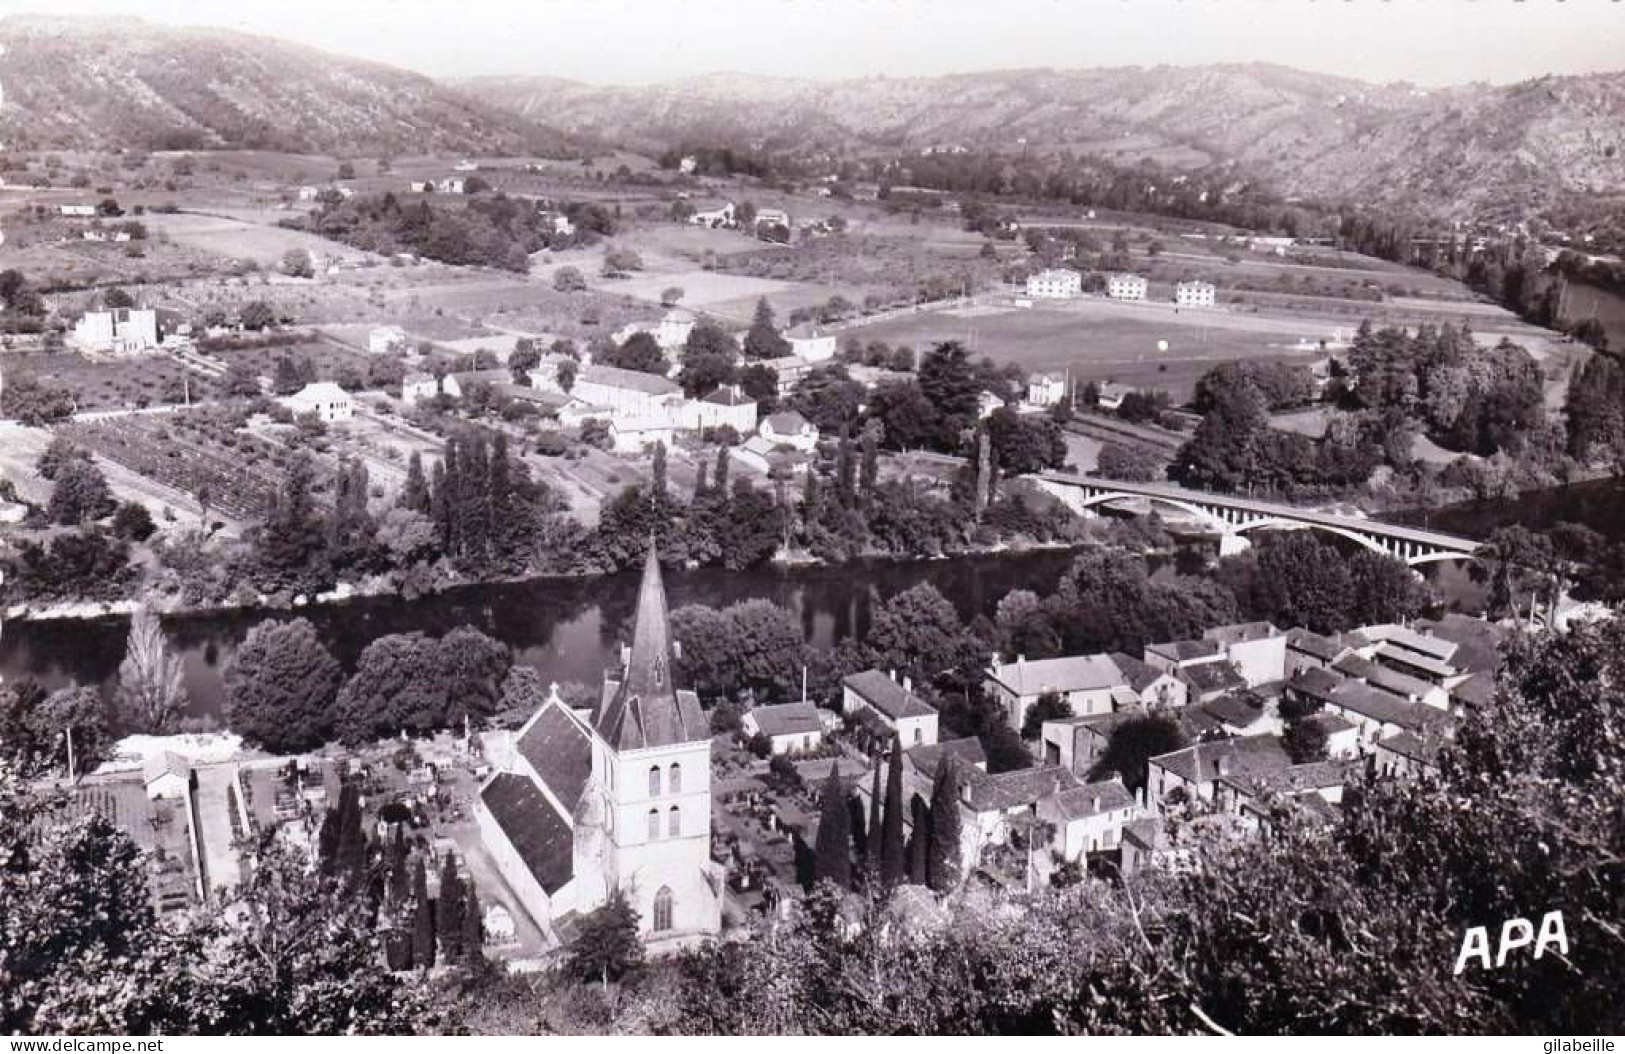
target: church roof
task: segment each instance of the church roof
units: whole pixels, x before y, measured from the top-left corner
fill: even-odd
[[[559,705],[550,703],[542,708],[523,730],[517,744],[518,751],[529,763],[536,774],[567,810],[574,810],[592,770],[591,747],[587,732]]]
[[[561,816],[531,780],[523,776],[510,773],[500,773],[492,778],[480,792],[483,802],[525,865],[550,897],[570,881],[573,871],[573,831],[568,818]]]
[[[674,666],[665,593],[656,548],[651,539],[641,584],[631,646],[625,671],[607,705],[598,713],[597,730],[616,750],[631,750],[707,740],[710,736],[709,725],[693,691],[679,690],[673,682]]]

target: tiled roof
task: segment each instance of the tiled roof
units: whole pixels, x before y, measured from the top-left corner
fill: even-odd
[[[1459,669],[1482,673],[1492,673],[1499,669],[1501,660],[1500,647],[1509,634],[1505,628],[1481,619],[1453,612],[1435,620],[1418,620],[1417,627],[1434,636],[1457,643],[1459,650],[1451,659]]]
[[[1419,736],[1410,731],[1406,730],[1380,740],[1377,747],[1407,758],[1432,765],[1438,754],[1441,743],[1439,737],[1431,735]]]
[[[1272,624],[1266,621],[1249,622],[1211,628],[1203,633],[1203,639],[1227,646],[1237,643],[1260,640],[1281,635],[1280,631]]]
[[[1050,765],[989,775],[977,774],[966,783],[965,792],[967,804],[975,813],[1003,811],[1033,804],[1041,799],[1078,785],[1078,779],[1066,767]]]
[[[875,668],[844,677],[842,684],[856,693],[876,709],[893,720],[935,714],[936,710],[913,693],[906,690],[886,674]]]
[[[1188,782],[1207,782],[1218,778],[1221,763],[1230,777],[1287,768],[1292,762],[1276,736],[1253,736],[1202,743],[1150,759],[1151,763],[1179,776]]]
[[[1124,682],[1137,693],[1142,692],[1161,677],[1165,675],[1163,671],[1150,665],[1139,658],[1122,652],[1112,652],[1109,657],[1115,663]]]
[[[573,871],[573,830],[567,819],[559,814],[532,781],[517,774],[499,773],[481,791],[482,801],[514,847],[520,858],[543,889],[551,896],[569,882]]]
[[[1263,709],[1254,705],[1243,696],[1236,694],[1228,694],[1210,702],[1203,704],[1201,708],[1227,724],[1244,727],[1264,716]]]
[[[1350,763],[1329,760],[1293,765],[1283,768],[1223,777],[1220,780],[1248,794],[1270,793],[1281,794],[1295,794],[1342,786],[1348,781],[1351,771]]]
[[[631,390],[654,396],[673,394],[681,390],[678,385],[665,377],[649,373],[600,364],[594,364],[580,368],[577,384],[584,382],[608,387]]]
[[[1429,682],[1404,674],[1356,655],[1349,655],[1335,663],[1333,669],[1348,676],[1361,679],[1380,689],[1407,700],[1420,699],[1435,690],[1435,686]]]
[[[1449,723],[1449,715],[1443,711],[1421,703],[1411,702],[1361,682],[1347,682],[1332,693],[1331,704],[1378,722],[1415,730],[1440,727]]]
[[[1149,654],[1154,654],[1178,662],[1218,655],[1222,649],[1216,642],[1208,640],[1181,640],[1147,645],[1145,650]]]
[[[924,744],[908,748],[906,756],[919,772],[927,778],[934,779],[937,768],[943,758],[947,757],[971,766],[985,765],[987,758],[981,742],[977,737],[965,737],[960,739],[941,741],[934,744]]]
[[[773,431],[782,434],[796,433],[809,425],[808,420],[797,411],[782,411],[769,415],[764,422],[769,425]]]
[[[702,401],[713,404],[725,406],[736,406],[753,405],[756,401],[743,393],[738,385],[722,385],[704,397]]]
[[[1488,703],[1493,699],[1496,688],[1494,678],[1484,674],[1475,674],[1462,681],[1449,690],[1452,700],[1464,706],[1472,708],[1480,707]]]
[[[561,705],[548,703],[534,716],[519,736],[516,749],[529,763],[537,775],[565,808],[573,811],[580,799],[582,791],[592,772],[591,744],[587,733]]]
[[[1056,795],[1046,811],[1053,811],[1063,822],[1085,818],[1130,807],[1136,803],[1134,797],[1118,779],[1114,778],[1103,782],[1091,783],[1065,790]]]
[[[1128,683],[1111,656],[1104,653],[1036,660],[1024,660],[996,665],[988,675],[1018,696],[1038,695],[1047,692],[1065,693],[1106,689]]]
[[[769,736],[799,734],[821,732],[822,728],[816,708],[812,703],[795,702],[785,704],[754,707],[750,712],[750,716],[762,734]]]
[[[1177,671],[1176,676],[1192,688],[1200,692],[1224,690],[1234,690],[1246,687],[1245,679],[1227,662],[1212,662],[1183,667]]]
[[[1287,633],[1289,649],[1305,653],[1329,663],[1336,660],[1346,649],[1345,645],[1333,639],[1302,628],[1294,628]]]
[[[1285,688],[1323,701],[1331,698],[1332,693],[1346,681],[1343,677],[1326,669],[1311,667],[1297,672],[1285,684]]]
[[[1377,624],[1361,628],[1360,633],[1374,642],[1389,643],[1401,648],[1441,661],[1450,661],[1458,647],[1452,642],[1432,635],[1420,633],[1399,624]]]

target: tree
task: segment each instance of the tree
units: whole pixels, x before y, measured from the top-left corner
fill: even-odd
[[[891,888],[901,883],[907,872],[907,862],[904,843],[902,745],[900,737],[894,735],[889,754],[885,808],[882,824],[880,867],[880,878],[885,888]]]
[[[1151,714],[1119,723],[1110,733],[1106,749],[1099,757],[1087,777],[1091,782],[1118,776],[1130,791],[1136,791],[1145,786],[1147,779],[1147,763],[1150,758],[1184,748],[1188,743],[1178,723],[1164,714]]]
[[[957,890],[962,880],[962,820],[959,802],[960,784],[957,762],[944,754],[939,761],[932,792],[930,844],[927,868],[927,882],[932,890],[939,893],[951,893]]]
[[[311,749],[325,741],[331,730],[330,709],[342,682],[342,670],[318,638],[314,626],[304,618],[286,622],[269,620],[255,626],[234,653],[224,675],[224,706],[227,722],[234,731],[276,753]]]
[[[1043,415],[1022,415],[1006,405],[996,410],[987,418],[986,427],[994,456],[1009,477],[1060,467],[1066,460],[1066,446],[1063,430],[1054,421]]]
[[[435,914],[435,924],[442,961],[450,963],[464,958],[463,940],[466,927],[464,915],[466,908],[463,883],[457,869],[455,854],[448,852],[444,859]]]
[[[941,417],[941,442],[944,449],[957,445],[958,432],[976,421],[980,396],[981,385],[964,346],[955,340],[937,345],[924,355],[918,369],[918,383],[921,391]]]
[[[65,434],[56,433],[36,462],[36,472],[45,480],[56,481],[64,470],[74,463],[81,461],[91,461],[90,453],[72,442]]]
[[[156,532],[157,527],[145,505],[138,502],[131,501],[118,504],[111,522],[111,528],[115,536],[127,541],[144,542]]]
[[[799,412],[824,433],[833,435],[855,424],[865,399],[865,390],[862,384],[850,378],[845,365],[831,364],[812,370],[798,382],[788,399],[788,408]]]
[[[814,878],[817,882],[829,881],[844,890],[852,885],[850,814],[845,787],[840,777],[838,762],[832,762],[829,774],[822,789],[820,817],[816,838]]]
[[[306,250],[298,249],[290,249],[284,255],[281,262],[280,268],[285,275],[300,278],[311,278],[315,275],[310,253]]]
[[[624,369],[664,376],[668,367],[664,353],[654,336],[646,331],[638,331],[630,336],[620,345],[602,356],[602,364]]]
[[[428,894],[425,862],[421,856],[416,861],[414,876],[414,905],[412,939],[413,965],[420,970],[432,969],[436,960],[436,948],[433,903]]]
[[[159,735],[168,733],[187,704],[183,662],[168,649],[158,616],[143,605],[132,614],[125,656],[119,668],[118,709],[126,726],[139,731]]]
[[[461,953],[466,961],[475,962],[483,957],[484,939],[483,915],[476,887],[471,883],[466,886],[462,915],[463,919],[463,929],[461,943]]]
[[[759,361],[786,357],[791,353],[791,345],[777,330],[774,313],[766,298],[760,298],[755,309],[752,323],[747,332],[743,344],[743,352],[746,360]]]
[[[1160,479],[1163,474],[1162,466],[1159,460],[1145,449],[1113,441],[1107,441],[1102,446],[1097,457],[1096,476],[1128,482],[1152,482]]]
[[[1073,710],[1070,703],[1054,692],[1045,692],[1028,708],[1020,733],[1023,740],[1031,742],[1037,740],[1042,733],[1043,722],[1063,719],[1073,716]]]
[[[623,249],[611,249],[606,252],[601,269],[603,277],[624,277],[628,272],[642,270],[644,266],[640,256],[634,251]]]
[[[588,288],[586,281],[580,270],[576,267],[567,265],[559,268],[554,272],[553,281],[553,287],[556,291],[568,293],[584,291]]]
[[[684,291],[681,287],[671,286],[662,290],[661,295],[661,302],[663,306],[668,307],[675,306],[685,295]]]
[[[881,858],[883,854],[882,767],[880,762],[877,758],[872,765],[872,781],[864,856],[866,880],[870,885],[878,878]]]
[[[313,493],[315,486],[315,465],[308,456],[301,453],[290,462],[275,503],[255,537],[254,552],[259,572],[267,586],[303,592],[314,592],[331,584],[332,571],[326,524]]]
[[[117,507],[105,477],[95,464],[87,460],[75,459],[61,467],[47,507],[47,515],[53,523],[69,526],[100,519],[112,513]]]
[[[1282,738],[1282,746],[1294,764],[1302,764],[1327,759],[1327,735],[1323,725],[1317,720],[1306,718],[1288,722],[1285,727]]]
[[[426,515],[432,511],[432,497],[429,484],[424,472],[420,450],[413,449],[409,459],[407,477],[401,493],[397,500],[399,507]]]
[[[645,950],[639,932],[639,915],[621,889],[612,890],[606,902],[581,920],[577,936],[570,946],[567,964],[568,971],[582,981],[599,981],[607,989],[608,985],[638,971],[644,964]]]
[[[275,324],[276,316],[273,308],[265,300],[254,300],[244,305],[240,312],[239,319],[240,323],[244,329],[255,331],[263,330]]]

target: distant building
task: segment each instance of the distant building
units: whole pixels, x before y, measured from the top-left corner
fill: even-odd
[[[836,335],[822,332],[815,325],[804,325],[787,330],[784,335],[791,345],[792,353],[798,358],[809,363],[823,362],[833,359],[837,350]]]
[[[674,351],[684,346],[696,323],[694,315],[686,311],[674,309],[666,313],[661,320],[654,334],[659,345],[665,351]]]
[[[1284,680],[1286,672],[1287,635],[1267,622],[1252,622],[1211,628],[1203,633],[1204,639],[1218,644],[1225,649],[1226,657],[1237,669],[1250,688]]]
[[[753,364],[763,366],[774,371],[777,377],[777,395],[781,400],[789,397],[798,383],[812,372],[814,365],[794,354],[784,357],[766,360]]]
[[[87,312],[75,325],[73,340],[76,345],[85,350],[113,353],[130,353],[151,350],[159,345],[156,311],[149,309],[117,308],[111,310]]]
[[[1025,291],[1028,297],[1034,299],[1065,299],[1080,296],[1082,291],[1082,278],[1078,272],[1070,269],[1057,268],[1044,270],[1027,278]]]
[[[791,225],[791,216],[785,210],[774,208],[759,208],[756,214],[754,225],[758,227],[769,224],[782,226],[788,229]]]
[[[748,736],[762,735],[769,738],[773,755],[814,751],[821,747],[823,740],[823,729],[816,706],[805,701],[786,704],[754,707],[742,717],[742,728]]]
[[[298,200],[302,202],[307,202],[316,200],[322,191],[320,187],[309,185],[299,187],[297,194]]]
[[[911,680],[905,676],[900,683],[892,676],[875,668],[847,676],[842,681],[843,696],[842,713],[863,722],[866,714],[876,726],[872,731],[879,734],[871,737],[889,741],[890,734],[896,733],[905,748],[938,741],[938,712],[912,692]]]
[[[348,421],[353,417],[355,408],[350,394],[333,382],[318,382],[307,385],[298,392],[282,399],[281,403],[297,415],[313,414],[321,421],[328,424]]]
[[[609,423],[612,446],[615,451],[621,453],[640,453],[658,444],[663,444],[669,448],[674,445],[679,424],[671,414],[663,411],[657,411],[644,415],[612,415]]]
[[[464,371],[446,375],[441,386],[443,391],[448,397],[460,400],[466,398],[474,387],[481,384],[491,386],[512,383],[512,372],[505,368],[493,368],[481,370]]]
[[[1168,700],[1182,706],[1185,693],[1169,671],[1160,670],[1123,653],[1099,654],[1031,660],[1019,655],[1013,663],[1000,663],[996,654],[984,674],[984,689],[1003,710],[1012,729],[1021,730],[1031,706],[1046,695],[1054,695],[1068,704],[1076,717],[1105,714],[1152,700]]]
[[[1108,295],[1113,299],[1129,301],[1143,301],[1147,297],[1148,281],[1141,275],[1120,273],[1109,276],[1107,286]]]
[[[1135,390],[1128,386],[1113,382],[1106,382],[1098,385],[1096,402],[1099,408],[1114,411],[1121,407],[1125,397]]]
[[[691,215],[688,222],[692,225],[715,228],[726,227],[733,227],[736,223],[734,203],[729,202],[716,209],[696,212]]]
[[[980,420],[985,420],[995,412],[1007,405],[1003,396],[997,393],[984,389],[978,393],[977,413]]]
[[[368,340],[368,349],[370,354],[384,354],[404,350],[407,342],[406,332],[400,326],[388,325],[370,329]]]
[[[679,162],[678,168],[680,173],[684,175],[691,175],[697,170],[697,161],[695,157],[691,156],[684,156]]]
[[[1040,407],[1050,407],[1060,404],[1066,397],[1066,377],[1060,374],[1040,374],[1029,378],[1026,402],[1030,405]]]
[[[405,375],[402,384],[402,400],[409,405],[416,405],[435,398],[441,394],[440,381],[432,374],[420,372]]]
[[[616,367],[593,364],[579,368],[570,394],[577,399],[594,406],[608,407],[615,414],[634,416],[669,415],[667,411],[675,411],[682,398],[682,389],[666,377]]]
[[[1174,299],[1176,305],[1183,307],[1205,307],[1214,306],[1216,299],[1214,284],[1204,281],[1183,281],[1176,284]]]
[[[68,217],[94,217],[96,213],[95,205],[85,204],[64,204],[59,207],[59,214]]]
[[[1124,826],[1139,818],[1144,812],[1120,780],[1114,779],[1067,788],[1052,796],[1040,799],[1036,804],[1038,817],[1053,826],[1051,847],[1063,860],[1074,863],[1086,858],[1089,853],[1115,850],[1120,846]]]
[[[721,386],[702,398],[684,401],[678,413],[683,427],[698,431],[704,431],[725,426],[734,428],[742,438],[748,436],[757,429],[758,403],[745,395],[738,384]]]
[[[770,444],[788,446],[805,453],[810,453],[815,449],[819,439],[818,428],[797,411],[781,411],[764,418],[758,428],[758,434]]]

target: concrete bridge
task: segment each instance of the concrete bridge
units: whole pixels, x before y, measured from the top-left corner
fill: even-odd
[[[1044,491],[1058,498],[1079,514],[1114,503],[1141,501],[1182,511],[1220,534],[1220,554],[1231,554],[1246,548],[1245,534],[1258,529],[1311,528],[1344,537],[1372,551],[1398,559],[1413,567],[1433,562],[1474,559],[1482,544],[1471,539],[1356,517],[1325,513],[1229,495],[1188,490],[1165,484],[1125,482],[1059,473],[1042,473],[1027,477]]]

